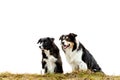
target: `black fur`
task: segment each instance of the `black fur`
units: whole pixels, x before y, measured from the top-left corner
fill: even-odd
[[[42,48],[40,45],[39,47],[42,51],[42,69],[45,69],[45,73],[48,73],[48,70],[49,66],[46,66],[46,61],[45,63],[44,59],[48,59],[48,55],[47,57],[44,50],[49,50],[50,51],[50,55],[51,55],[57,59],[56,63],[55,61],[56,66],[54,70],[54,73],[63,73],[62,63],[61,58],[60,56],[58,47],[56,46],[54,42],[54,38],[46,37],[48,38],[42,38],[38,40],[38,43],[42,43]]]
[[[94,58],[88,50],[80,43],[79,45],[81,49],[82,47],[83,52],[82,59],[87,65],[88,69],[89,69],[94,72],[102,72],[100,66],[99,66]]]

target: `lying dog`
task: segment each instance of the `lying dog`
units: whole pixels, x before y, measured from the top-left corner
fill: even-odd
[[[89,69],[90,70],[94,72],[100,72],[101,70],[101,69],[94,58],[86,48],[79,42],[76,38],[77,35],[73,33],[71,33],[67,35],[63,35],[60,37],[61,43],[62,48],[66,56],[66,58],[68,62],[71,66],[72,67],[72,71],[78,70],[82,70],[85,71]]]
[[[58,47],[56,46],[54,42],[54,38],[46,37],[47,38],[43,38],[39,39],[38,43],[40,43],[39,49],[40,48],[42,51],[42,68],[44,71],[44,73],[63,73],[62,63],[61,58],[60,56]]]

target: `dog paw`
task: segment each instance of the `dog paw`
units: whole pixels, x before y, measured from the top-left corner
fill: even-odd
[[[87,71],[87,67],[86,63],[82,62],[81,62],[79,66],[81,70],[86,71]]]
[[[42,69],[41,71],[41,75],[44,75],[45,73],[45,69]]]

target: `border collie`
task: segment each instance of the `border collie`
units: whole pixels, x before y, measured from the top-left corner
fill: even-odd
[[[54,42],[54,38],[47,37],[45,38],[41,38],[39,39],[37,44],[41,43],[40,44],[39,48],[40,48],[42,52],[42,71],[45,71],[42,73],[63,73],[62,63],[61,58],[60,56],[58,47],[56,46]]]
[[[76,38],[77,35],[73,33],[69,33],[68,35],[63,35],[60,37],[62,49],[64,52],[66,56],[66,58],[68,62],[71,66],[72,67],[72,71],[78,70],[82,70],[85,71],[89,69],[90,70],[94,72],[101,72],[101,70],[100,66],[99,66],[94,58],[88,50],[79,42]]]

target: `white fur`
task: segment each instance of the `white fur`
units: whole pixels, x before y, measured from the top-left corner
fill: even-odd
[[[43,48],[43,43],[40,43],[40,46],[42,50]]]
[[[48,50],[44,50],[46,55],[48,58],[49,59],[44,59],[42,60],[46,62],[46,63],[45,67],[46,66],[48,70],[48,73],[54,73],[54,68],[55,70],[56,64],[55,63],[57,59],[53,56],[51,54],[50,56],[50,51]]]
[[[78,69],[79,66],[79,70],[83,70],[83,71],[86,71],[87,70],[87,64],[86,63],[84,63],[84,61],[82,60],[82,54],[83,54],[83,52],[82,49],[78,51],[77,50],[72,51],[72,48],[69,48],[69,47],[65,49],[65,55],[66,55],[66,58],[68,62],[71,66],[72,67],[72,71],[75,71],[76,69]],[[78,41],[77,41],[77,48],[79,45]],[[65,41],[64,41],[65,42]],[[68,42],[67,43],[68,43]],[[66,44],[66,43],[65,43]]]
[[[45,73],[45,69],[42,69],[41,72],[42,75],[46,74]]]

